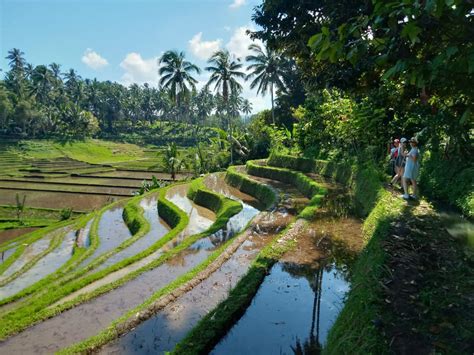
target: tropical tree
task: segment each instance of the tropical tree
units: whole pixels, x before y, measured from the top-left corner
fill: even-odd
[[[247,79],[255,77],[250,84],[250,88],[253,89],[257,86],[257,94],[265,95],[270,90],[272,110],[271,111],[273,124],[275,124],[274,105],[274,89],[275,87],[281,91],[285,91],[285,88],[283,80],[284,72],[284,62],[283,58],[278,52],[267,47],[263,50],[258,44],[253,44],[248,47],[252,54],[246,57],[246,60],[252,63],[248,66],[248,70],[252,72],[247,75]]]
[[[214,53],[208,61],[210,65],[204,69],[212,73],[206,85],[208,87],[214,84],[214,90],[222,93],[222,100],[227,112],[227,127],[230,136],[228,140],[232,141],[232,130],[230,118],[229,98],[231,94],[238,95],[242,89],[242,85],[236,80],[240,78],[245,78],[245,74],[242,70],[243,65],[240,62],[240,58],[233,59],[227,50],[221,50]],[[232,150],[231,150],[231,165],[233,161]]]
[[[198,74],[202,71],[194,64],[185,60],[185,53],[171,50],[164,53],[159,60],[160,69],[159,70],[160,80],[159,82],[161,86],[169,91],[172,98],[175,102],[177,106],[180,106],[182,101],[189,93],[191,89],[195,89],[195,85],[198,81],[192,76],[192,72]]]
[[[183,161],[180,159],[178,150],[176,144],[173,142],[167,146],[164,153],[165,153],[162,158],[165,169],[171,176],[172,180],[175,180],[177,174],[183,166]]]
[[[21,49],[14,48],[13,49],[9,51],[7,57],[5,58],[9,60],[9,65],[12,70],[21,71],[22,71],[26,63],[24,56],[25,53],[20,50]]]

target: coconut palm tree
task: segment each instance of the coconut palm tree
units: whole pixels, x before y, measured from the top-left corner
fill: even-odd
[[[21,49],[13,48],[12,50],[8,51],[8,55],[7,55],[6,59],[10,60],[9,65],[10,66],[12,70],[19,70],[21,71],[26,63],[24,56],[25,53],[20,50]]]
[[[211,65],[205,68],[207,71],[211,72],[211,76],[205,87],[208,87],[215,83],[214,90],[218,92],[221,91],[224,102],[227,103],[230,95],[233,93],[240,92],[242,88],[241,84],[236,80],[239,78],[245,78],[245,74],[241,70],[243,66],[242,65],[239,58],[233,59],[227,50],[221,50],[214,53],[208,61]]]
[[[159,62],[160,67],[159,70],[160,80],[159,82],[162,87],[168,89],[177,106],[180,106],[182,99],[190,92],[190,88],[195,90],[195,85],[197,81],[192,75],[193,72],[198,74],[202,71],[197,66],[190,62],[185,60],[185,53],[172,50],[166,52],[160,57]]]
[[[227,112],[227,116],[230,115],[229,101],[230,95],[237,95],[241,92],[242,88],[241,84],[236,80],[240,78],[245,78],[245,74],[242,70],[242,65],[239,58],[233,59],[227,50],[221,50],[214,53],[208,61],[210,65],[204,69],[212,73],[206,85],[208,87],[214,84],[214,90],[218,92],[221,90],[223,102]],[[232,128],[230,122],[230,116],[227,120],[227,126],[230,137],[229,139],[232,143]],[[233,164],[233,159],[232,148],[231,150],[231,159],[230,163]]]
[[[278,52],[266,47],[263,50],[258,44],[253,44],[248,47],[252,54],[246,57],[246,61],[251,62],[247,69],[251,71],[247,76],[247,80],[255,76],[250,85],[250,89],[257,87],[257,94],[265,95],[270,90],[271,102],[272,121],[275,125],[274,110],[274,89],[275,87],[283,91],[286,90],[282,79],[284,75],[284,62],[281,56]]]

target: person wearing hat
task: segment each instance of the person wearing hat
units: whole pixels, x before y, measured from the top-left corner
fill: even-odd
[[[407,200],[411,198],[417,199],[417,179],[419,171],[420,163],[420,155],[418,147],[418,141],[416,137],[412,137],[409,141],[411,149],[406,155],[405,153],[406,159],[405,169],[404,171],[402,181],[404,193],[401,197]],[[410,181],[413,187],[413,195],[409,195],[408,186],[408,180]]]
[[[407,140],[406,138],[400,138],[400,143],[397,148],[396,152],[394,152],[393,156],[395,157],[394,161],[394,165],[396,174],[395,175],[392,179],[390,183],[391,186],[396,183],[399,179],[401,179],[404,173],[405,165],[405,155]]]

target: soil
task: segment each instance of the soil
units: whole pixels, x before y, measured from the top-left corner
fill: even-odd
[[[401,219],[392,223],[389,236],[382,245],[387,256],[386,264],[390,271],[386,273],[384,279],[380,281],[383,288],[380,309],[380,318],[373,321],[386,337],[391,352],[399,354],[420,354],[447,353],[474,354],[474,261],[469,256],[468,250],[447,232],[439,217],[428,204],[422,203],[408,203]]]
[[[0,244],[11,240],[23,235],[34,231],[38,229],[38,227],[27,227],[23,228],[19,228],[4,230],[0,231]]]

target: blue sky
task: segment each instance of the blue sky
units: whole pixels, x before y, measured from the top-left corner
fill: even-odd
[[[63,72],[73,67],[85,78],[93,78],[116,81],[126,85],[135,82],[141,84],[145,82],[156,85],[158,79],[156,59],[165,51],[169,49],[185,50],[188,59],[203,68],[209,55],[218,48],[226,48],[239,57],[247,55],[247,48],[251,41],[245,33],[246,29],[254,28],[251,18],[253,7],[259,4],[259,0],[87,0],[0,0],[0,31],[1,69],[7,70],[7,62],[4,58],[10,48],[20,48],[25,54],[27,61],[35,65],[56,62],[62,65]],[[257,97],[255,92],[250,91],[248,83],[244,85],[244,96],[250,99],[253,104],[255,112],[270,106],[269,97]],[[201,86],[207,80],[208,74],[204,72],[198,78]]]

